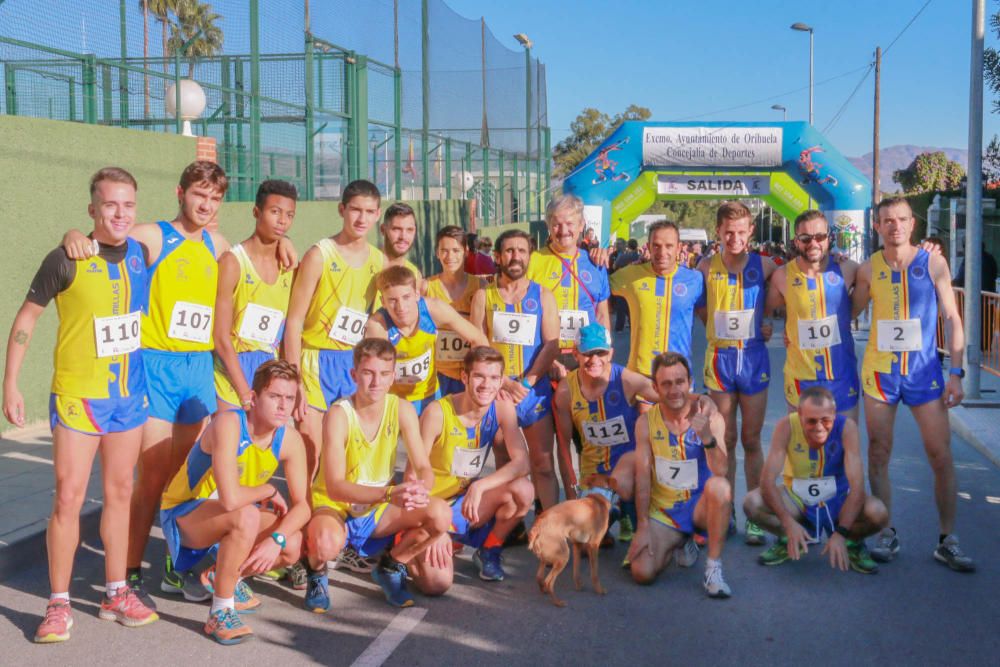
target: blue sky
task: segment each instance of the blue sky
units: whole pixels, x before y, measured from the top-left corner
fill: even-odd
[[[793,22],[804,22],[815,28],[815,126],[826,128],[862,78],[877,45],[883,46],[881,145],[908,144],[962,148],[967,146],[972,0],[933,0],[886,53],[886,49],[927,0],[842,0],[835,2],[700,0],[572,0],[446,0],[456,12],[470,18],[484,17],[493,33],[511,48],[519,47],[511,35],[524,31],[535,44],[533,51],[547,66],[549,116],[554,142],[566,135],[571,121],[585,107],[592,106],[612,114],[633,103],[651,108],[654,120],[780,120],[780,112],[771,110],[772,103],[787,106],[789,120],[808,117],[808,34],[788,29]],[[874,77],[870,74],[826,136],[845,154],[853,157],[871,151]],[[1000,129],[1000,117],[990,113],[993,97],[986,93],[984,144]],[[997,37],[989,32],[989,16],[1000,9],[996,1],[987,0],[987,46],[998,46]],[[825,83],[821,82],[853,70],[858,70]]]

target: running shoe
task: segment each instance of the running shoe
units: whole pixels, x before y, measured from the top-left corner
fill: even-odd
[[[277,582],[282,580],[287,576],[288,572],[287,568],[276,568],[256,575],[257,578],[264,580]]]
[[[324,613],[330,609],[330,601],[328,589],[328,577],[326,572],[307,572],[307,591],[304,600],[304,605],[306,609],[315,613]]]
[[[731,589],[724,580],[721,565],[715,565],[706,567],[704,578],[704,587],[706,592],[709,597],[722,599],[731,597]]]
[[[889,529],[884,530],[877,536],[875,546],[870,550],[871,556],[875,561],[885,563],[891,562],[896,556],[900,549],[900,543],[895,529]]]
[[[156,604],[143,586],[143,579],[141,569],[138,568],[127,571],[126,582],[128,586],[145,606],[151,610],[156,611]]]
[[[297,562],[284,570],[284,575],[288,580],[293,590],[306,590],[308,586],[308,572],[305,566],[302,562]]]
[[[395,607],[406,608],[414,605],[414,601],[406,588],[406,568],[401,564],[397,563],[389,567],[379,565],[372,570],[371,577],[382,589],[387,601]]]
[[[256,609],[262,605],[262,601],[254,595],[252,590],[244,580],[240,579],[237,582],[234,592],[235,608],[238,613],[255,613]],[[200,580],[203,587],[211,594],[215,594],[214,584],[215,570],[216,566],[214,564],[201,573]]]
[[[621,565],[622,569],[626,570],[630,570],[631,568],[631,562],[627,554],[623,559]]]
[[[341,552],[334,562],[334,569],[346,569],[352,572],[362,574],[368,574],[377,566],[377,559],[360,555],[354,548],[348,545]]]
[[[946,565],[952,570],[960,572],[975,572],[975,564],[972,558],[964,554],[959,545],[958,537],[952,534],[945,537],[945,539],[938,545],[933,554],[934,559]]]
[[[126,585],[118,590],[113,597],[104,596],[98,614],[100,619],[115,621],[127,627],[139,627],[155,622],[159,618],[156,612],[144,605],[135,593]]]
[[[700,552],[698,545],[693,538],[688,538],[680,549],[674,549],[673,556],[675,564],[679,567],[690,568],[697,562]]]
[[[472,559],[478,570],[479,578],[485,581],[501,581],[505,578],[505,573],[502,566],[502,547],[482,548],[481,546],[473,555]]]
[[[879,568],[877,564],[872,558],[863,540],[847,540],[847,548],[850,568],[856,572],[863,574],[876,574]]]
[[[212,595],[201,583],[199,575],[192,570],[182,571],[171,569],[165,571],[160,583],[160,591],[174,595],[183,595],[184,599],[190,602],[202,602],[210,599]]]
[[[210,637],[219,643],[225,645],[234,645],[252,638],[253,632],[250,627],[244,624],[235,609],[226,607],[210,613],[203,631]]]
[[[618,541],[625,543],[630,543],[634,534],[634,528],[631,520],[628,515],[623,515],[619,521]]]
[[[758,556],[758,561],[761,565],[770,566],[782,564],[788,560],[789,556],[787,547],[788,541],[786,537],[780,537],[773,545]]]
[[[69,601],[64,599],[55,599],[48,602],[44,618],[38,627],[34,639],[34,643],[57,643],[67,641],[70,637],[70,631],[73,626],[73,620]]]
[[[767,543],[764,531],[754,522],[748,519],[747,518],[745,533],[745,544],[752,546],[761,546]]]

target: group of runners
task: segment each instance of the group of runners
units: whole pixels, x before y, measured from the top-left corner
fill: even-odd
[[[826,532],[830,565],[869,574],[898,554],[888,474],[895,414],[900,400],[912,409],[935,477],[940,534],[932,556],[957,571],[974,570],[953,532],[956,492],[946,411],[961,401],[963,334],[944,259],[910,243],[914,217],[905,199],[883,200],[875,222],[884,247],[862,265],[830,254],[830,228],[822,213],[807,210],[795,222],[796,259],[781,267],[749,250],[754,218],[741,202],[724,202],[716,215],[720,251],[693,269],[678,264],[679,230],[671,221],[654,222],[648,233],[649,261],[607,274],[607,249],[579,250],[584,204],[572,194],[555,197],[546,208],[547,242],[537,250],[527,232],[505,231],[494,241],[495,276],[485,279],[465,274],[465,232],[454,225],[439,230],[434,251],[443,271],[427,278],[406,258],[418,229],[414,210],[400,202],[384,209],[377,186],[361,179],[345,186],[338,208],[344,226],[308,249],[300,261],[286,234],[293,223],[298,193],[287,181],[264,181],[256,194],[253,234],[234,246],[210,230],[228,188],[225,172],[213,162],[195,162],[179,178],[177,216],[170,222],[134,224],[138,184],[122,168],[101,168],[90,181],[91,232],[70,231],[42,263],[13,324],[7,348],[3,409],[8,421],[23,426],[26,414],[17,381],[36,322],[53,298],[60,316],[50,406],[56,488],[47,537],[51,595],[35,641],[65,641],[72,626],[69,587],[84,496],[94,456],[101,452],[106,589],[98,615],[130,627],[158,619],[140,567],[157,511],[168,551],[159,589],[195,601],[212,600],[204,633],[223,644],[240,643],[253,635],[241,616],[262,605],[247,582],[254,577],[287,578],[313,612],[331,608],[330,565],[369,573],[393,606],[413,605],[408,580],[424,595],[443,595],[452,584],[456,551],[468,545],[481,580],[503,580],[502,549],[523,534],[523,519],[568,498],[599,492],[611,499],[618,540],[631,541],[626,562],[636,583],[651,583],[670,561],[690,568],[708,546],[703,585],[711,598],[731,595],[720,564],[727,533],[734,531],[735,449],[744,448],[746,543],[765,546],[765,531],[777,537],[759,559],[767,566],[798,558]],[[760,440],[772,372],[767,347],[774,315],[784,318],[786,416],[778,422],[766,460]],[[626,299],[632,321],[627,365],[614,363],[608,304],[612,293]],[[694,393],[691,344],[694,317],[706,323],[705,396]],[[851,321],[873,304],[869,342],[859,376]],[[871,495],[866,495],[857,417],[864,395]],[[937,351],[937,315],[946,321],[951,364],[946,381]],[[366,238],[380,224],[381,251]],[[284,485],[271,482],[280,464]],[[400,442],[407,457],[397,472]]]

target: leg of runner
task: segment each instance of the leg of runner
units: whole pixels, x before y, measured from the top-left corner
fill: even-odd
[[[328,610],[330,605],[327,570],[327,562],[334,561],[344,548],[347,537],[346,527],[343,519],[336,513],[326,508],[319,508],[314,513],[305,530],[307,545],[307,555],[309,570],[307,578],[307,588],[304,600],[304,604],[307,609],[316,613],[322,613]]]
[[[731,487],[724,478],[712,476],[705,484],[703,492],[694,509],[692,517],[695,526],[708,532],[708,550],[704,580],[704,587],[710,598],[729,598],[732,592],[722,576],[721,556],[727,532],[727,523],[731,513],[732,503]]]
[[[899,550],[899,542],[892,527],[891,488],[888,469],[893,443],[893,430],[898,404],[886,404],[867,395],[864,398],[867,433],[869,437],[868,468],[869,479],[872,495],[880,499],[889,514],[889,526],[881,532],[875,545],[871,550],[872,557],[881,562],[891,561]]]
[[[536,496],[541,504],[543,510],[553,506],[559,501],[559,488],[554,466],[554,430],[551,415],[547,415],[530,426],[523,429],[529,452],[532,480],[535,486]]]
[[[631,574],[634,581],[639,584],[646,585],[653,583],[660,571],[664,569],[675,549],[681,546],[686,539],[686,535],[665,525],[654,519],[649,519],[649,548],[635,556],[631,563]]]
[[[752,394],[738,394],[741,422],[741,432],[740,439],[742,444],[744,456],[744,468],[747,491],[755,489],[759,486],[764,460],[761,444],[761,432],[766,415],[767,401],[767,390]],[[730,482],[730,487],[734,489],[735,474],[732,474],[732,479],[727,478]],[[730,470],[735,473],[734,467],[730,464]],[[730,457],[731,463],[735,457]]]
[[[412,560],[407,566],[407,570],[414,584],[421,593],[426,596],[441,596],[451,587],[454,577],[454,563],[451,536],[446,533],[441,535],[426,549]],[[432,560],[441,561],[432,564]]]
[[[916,406],[911,407],[911,411],[919,427],[926,454],[934,476],[934,494],[939,516],[940,533],[945,535],[953,533],[957,502],[955,473],[950,444],[951,437],[947,411],[941,398]]]
[[[86,492],[94,457],[99,447],[100,437],[87,435],[64,427],[60,424],[53,430],[53,447],[55,490],[52,513],[47,527],[46,538],[51,593],[68,593],[75,553],[79,542],[80,513]]]
[[[627,501],[632,499],[634,490],[635,466],[635,456],[634,452],[629,452],[621,456],[617,462],[612,472],[611,477],[614,481],[615,490],[621,499]]]
[[[302,437],[306,452],[308,479],[314,479],[318,466],[318,454],[322,446],[322,424],[325,413],[312,407],[307,407],[305,415],[305,419],[295,425]]]
[[[100,532],[105,551],[106,582],[124,581],[126,577],[130,504],[133,491],[133,477],[141,443],[141,426],[128,431],[104,435],[100,449],[103,484],[103,503]]]

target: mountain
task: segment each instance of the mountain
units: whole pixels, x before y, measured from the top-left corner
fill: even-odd
[[[948,159],[959,162],[965,168],[967,164],[967,149],[932,147],[926,147],[911,145],[896,145],[880,149],[880,187],[883,192],[899,192],[901,188],[892,178],[894,172],[909,166],[916,157],[922,153],[944,151]],[[859,157],[846,158],[868,178],[872,178],[872,151]]]

